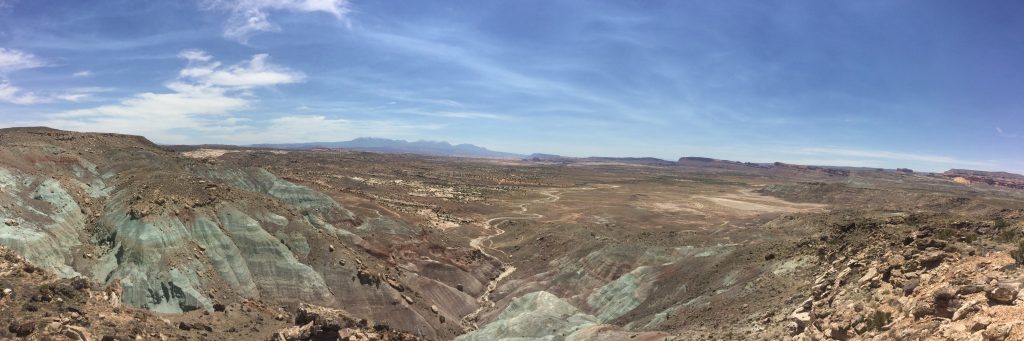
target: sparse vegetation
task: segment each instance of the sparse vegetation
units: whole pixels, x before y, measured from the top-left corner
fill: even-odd
[[[998,229],[998,233],[995,237],[996,241],[1007,243],[1014,242],[1020,238],[1018,229],[1014,228],[1008,228],[1005,226]]]
[[[1011,250],[1011,255],[1015,261],[1018,265],[1024,264],[1024,239],[1022,239],[1017,242],[1015,249]]]
[[[948,228],[944,228],[935,233],[935,237],[938,239],[947,241],[952,240],[956,233],[954,230]]]
[[[892,313],[876,310],[869,317],[866,321],[869,329],[875,330],[879,330],[890,323],[892,319]]]

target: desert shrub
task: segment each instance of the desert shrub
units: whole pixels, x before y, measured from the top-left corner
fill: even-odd
[[[1002,242],[1011,242],[1018,239],[1018,232],[1014,229],[1006,229],[999,232],[996,237],[996,240]]]
[[[869,328],[874,330],[878,330],[882,328],[890,323],[892,319],[892,313],[876,310],[869,316],[866,322]]]
[[[955,231],[951,229],[947,228],[943,228],[936,232],[935,236],[937,239],[944,240],[952,240],[955,235]]]
[[[999,229],[1009,226],[1009,223],[1004,219],[1000,217],[995,219],[993,223],[993,227]]]
[[[1011,250],[1011,255],[1014,259],[1017,264],[1024,264],[1024,239],[1022,239],[1017,242],[1015,249]]]

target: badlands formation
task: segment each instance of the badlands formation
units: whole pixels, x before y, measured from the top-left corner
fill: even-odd
[[[827,340],[1018,340],[1024,338],[1022,284],[1024,197],[1013,175],[958,170],[947,174],[730,162],[704,158],[683,158],[677,162],[643,159],[587,158],[472,159],[334,150],[208,149],[187,146],[161,147],[137,136],[80,133],[41,128],[0,129],[0,338],[99,340],[145,339],[370,340],[693,340],[704,339]]]

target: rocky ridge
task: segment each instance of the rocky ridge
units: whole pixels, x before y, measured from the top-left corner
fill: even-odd
[[[910,340],[933,339],[956,340],[1018,340],[1024,338],[1024,328],[1018,318],[1024,311],[1024,299],[1021,295],[1023,272],[1011,254],[1016,251],[997,244],[982,241],[1016,233],[1020,226],[998,226],[988,221],[953,221],[917,216],[894,216],[886,218],[835,224],[813,246],[826,262],[808,290],[808,295],[796,298],[797,305],[786,321],[793,340]],[[1002,212],[997,221],[1020,219],[1021,212]]]

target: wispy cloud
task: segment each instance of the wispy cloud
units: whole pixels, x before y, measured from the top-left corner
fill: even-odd
[[[837,148],[810,147],[797,150],[797,153],[806,154],[861,158],[879,160],[899,160],[944,165],[959,165],[980,166],[987,167],[993,165],[989,162],[966,160],[945,156],[925,154],[907,153],[885,151]]]
[[[247,88],[304,82],[305,77],[303,73],[269,63],[267,54],[256,54],[249,60],[223,69],[219,62],[211,61],[211,57],[202,51],[192,50],[187,50],[178,56],[189,61],[189,66],[179,71],[179,76],[183,79],[188,79],[204,85],[235,88]]]
[[[1007,138],[1020,138],[1021,136],[1020,134],[1012,133],[1005,132],[1001,127],[995,127],[998,136],[1004,137]]]
[[[72,74],[72,77],[79,78],[89,77],[93,75],[92,71],[88,70],[82,70],[84,71],[79,71]]]
[[[0,48],[0,73],[6,73],[21,70],[42,67],[48,65],[43,60],[32,54],[24,51],[14,49]]]
[[[501,49],[467,36],[460,36],[460,40],[457,44],[438,40],[431,37],[422,36],[413,29],[405,28],[401,31],[385,31],[362,29],[357,32],[374,41],[393,48],[462,67],[480,76],[480,81],[475,86],[491,87],[499,91],[526,94],[531,96],[548,97],[556,96],[564,99],[583,104],[589,108],[600,108],[600,110],[586,110],[591,113],[604,112],[613,113],[617,117],[627,118],[634,121],[650,123],[664,123],[662,119],[653,117],[639,109],[634,105],[627,105],[613,98],[594,93],[589,89],[574,84],[545,77],[534,72],[525,72],[510,65],[507,61],[496,59],[478,51],[489,51],[494,54]]]
[[[53,98],[70,102],[81,102],[94,99],[93,97],[97,94],[112,91],[110,88],[98,87],[75,87],[77,88],[72,88],[56,93],[49,95]]]
[[[117,103],[53,114],[42,124],[77,130],[94,130],[98,129],[146,135],[159,140],[181,142],[187,139],[180,130],[207,131],[212,129],[219,132],[243,130],[247,128],[240,121],[228,114],[250,107],[252,100],[247,91],[251,88],[293,83],[299,80],[277,76],[267,77],[266,73],[275,73],[267,70],[287,70],[289,69],[268,63],[266,55],[256,55],[252,60],[224,68],[205,52],[198,50],[185,50],[178,56],[188,62],[177,77],[164,85],[168,91],[140,93]]]
[[[308,12],[320,12],[330,14],[341,21],[350,10],[347,0],[239,0],[235,1],[223,0],[205,0],[202,4],[203,9],[227,12],[229,16],[223,32],[224,37],[242,42],[246,42],[255,33],[279,31],[281,29],[277,25],[270,21],[270,11]]]
[[[10,83],[6,78],[7,74],[16,71],[41,67],[48,65],[35,55],[24,51],[14,49],[0,48],[0,102],[6,102],[21,105],[26,105],[35,104],[46,100],[30,91],[24,90]]]
[[[23,90],[9,83],[9,82],[0,80],[0,102],[7,102],[20,105],[28,105],[42,102],[44,99],[31,92]]]
[[[286,67],[270,63],[268,55],[258,54],[248,60],[226,67],[206,52],[199,50],[185,50],[177,55],[187,63],[174,78],[163,84],[167,91],[139,93],[111,104],[44,115],[42,119],[31,122],[14,122],[20,124],[43,125],[72,130],[117,132],[143,135],[162,143],[196,143],[195,136],[208,136],[203,140],[227,143],[289,142],[344,139],[362,136],[410,136],[412,132],[442,128],[444,125],[416,124],[394,120],[356,120],[318,115],[280,115],[262,120],[246,118],[242,112],[255,109],[258,98],[254,89],[303,82],[304,74]],[[63,99],[73,101],[85,99],[90,94],[106,90],[101,88],[79,88],[63,94]],[[6,88],[0,87],[0,99],[3,95]]]
[[[427,116],[448,118],[467,119],[478,119],[501,120],[509,120],[511,117],[504,115],[480,112],[463,112],[441,111],[439,112],[417,112],[417,114]]]
[[[83,100],[96,92],[95,88],[85,89],[74,89],[62,91],[38,93],[34,91],[26,90],[12,84],[7,78],[7,74],[22,70],[32,69],[51,65],[42,59],[31,53],[19,50],[0,48],[0,101],[20,105],[30,105],[60,101],[68,101],[75,102]]]
[[[0,102],[6,102],[19,105],[32,105],[46,103],[50,103],[58,101],[79,102],[89,99],[97,93],[104,92],[108,90],[104,88],[74,88],[62,91],[43,93],[42,94],[31,91],[24,90],[5,81],[0,81]]]

